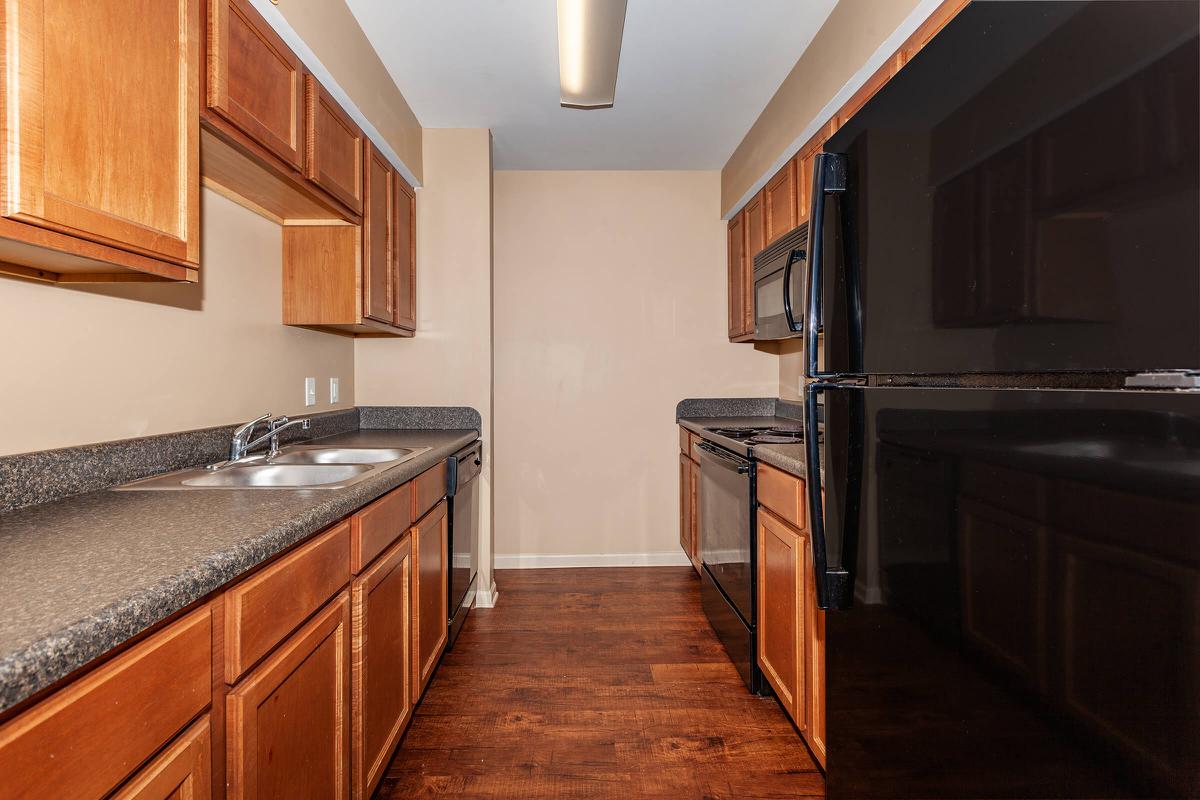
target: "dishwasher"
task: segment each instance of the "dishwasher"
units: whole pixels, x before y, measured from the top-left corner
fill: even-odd
[[[449,529],[449,634],[447,649],[452,647],[466,620],[467,615],[475,600],[479,553],[480,518],[479,477],[482,467],[482,443],[476,442],[450,457],[447,474],[450,522]]]

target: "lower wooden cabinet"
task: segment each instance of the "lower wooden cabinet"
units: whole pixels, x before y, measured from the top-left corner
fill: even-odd
[[[418,522],[412,531],[415,586],[413,591],[414,603],[414,629],[412,698],[414,703],[419,700],[445,648],[448,636],[448,525],[447,502],[443,500]]]
[[[0,796],[6,800],[21,798],[105,798],[209,706],[212,684],[212,630],[210,609],[204,607],[185,616],[115,658],[68,685],[28,711],[0,726]]]
[[[700,568],[698,533],[698,496],[699,466],[688,455],[680,453],[680,541],[681,547],[698,572]]]
[[[212,795],[211,777],[212,740],[209,715],[205,716],[177,738],[170,746],[113,796],[110,800],[209,800]]]
[[[412,538],[406,535],[363,572],[352,584],[352,750],[353,778],[352,797],[358,800],[369,798],[380,780],[412,712],[411,683],[411,638]]]
[[[825,675],[825,613],[817,608],[815,574],[811,551],[810,535],[802,503],[805,482],[795,476],[760,465],[757,523],[757,601],[758,662],[765,676],[821,766],[825,765],[826,742]],[[790,520],[801,520],[799,526]],[[761,479],[765,469],[767,480]]]
[[[228,797],[236,799],[312,797],[346,800],[350,791],[350,684],[349,653],[350,599],[344,590],[230,691],[227,698],[227,731],[226,742]]]
[[[807,663],[805,649],[806,593],[805,578],[809,547],[808,534],[791,527],[760,507],[757,526],[758,592],[758,661],[768,681],[775,690],[781,703],[801,730],[807,727]]]

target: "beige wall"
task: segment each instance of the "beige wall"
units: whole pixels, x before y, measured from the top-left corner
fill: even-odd
[[[730,158],[721,172],[721,209],[724,216],[737,210],[748,193],[777,170],[829,115],[820,113],[838,95],[848,96],[880,64],[887,53],[871,59],[883,45],[894,40],[897,46],[938,4],[938,0],[840,0],[824,24]]]
[[[419,182],[424,182],[422,162],[422,127],[344,0],[280,0],[277,7],[289,24],[393,149]]]
[[[211,192],[203,190],[201,280],[199,284],[134,285],[72,289],[7,279],[0,280],[0,368],[4,388],[0,395],[0,455],[245,421],[266,411],[291,414],[328,410],[328,377],[341,378],[341,407],[354,406],[354,349],[349,338],[281,325],[281,228]],[[304,376],[317,377],[319,405],[306,409],[303,405]]]
[[[715,172],[501,172],[495,174],[495,544],[498,566],[512,565],[516,554],[539,557],[531,563],[554,564],[546,555],[603,556],[594,563],[615,563],[632,554],[646,561],[684,563],[678,543],[678,437],[673,415],[677,402],[686,397],[775,396],[777,385],[776,357],[727,341],[726,314],[725,223],[719,218],[719,175]]]
[[[360,405],[470,405],[479,411],[483,419],[485,455],[482,517],[484,521],[481,586],[490,586],[490,507],[492,456],[491,365],[491,144],[489,131],[426,129],[424,140],[425,186],[417,192],[418,334],[414,339],[360,339],[355,342],[356,378],[355,395]]]

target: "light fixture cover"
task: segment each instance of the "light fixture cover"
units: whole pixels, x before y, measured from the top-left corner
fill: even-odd
[[[561,106],[586,109],[607,108],[613,106],[626,9],[626,0],[557,0]]]

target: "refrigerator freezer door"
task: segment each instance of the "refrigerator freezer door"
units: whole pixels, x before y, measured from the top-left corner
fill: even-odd
[[[861,435],[858,481],[849,481],[844,464],[825,464],[825,528],[830,545],[849,573],[854,593],[848,609],[826,613],[829,798],[1067,798],[1192,797],[1200,793],[1200,393],[831,387],[824,390],[826,458],[850,448],[838,442]],[[854,414],[862,414],[862,434],[855,434]]]
[[[823,227],[809,260],[821,266],[825,367],[816,372],[851,374],[928,374],[1135,371],[1200,367],[1200,98],[1200,3],[1151,0],[1142,2],[1012,2],[971,4],[826,143],[824,151],[846,156],[846,190],[823,197]]]

